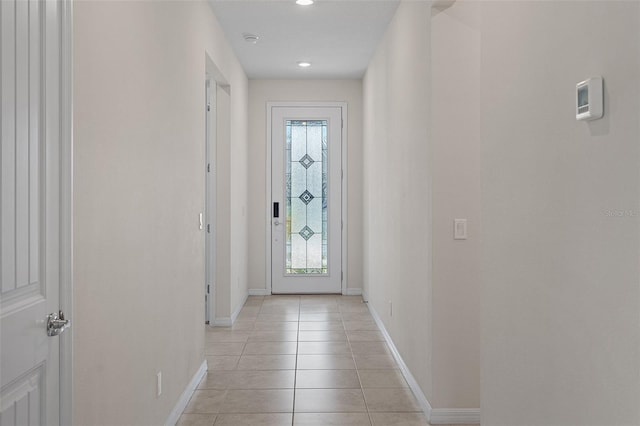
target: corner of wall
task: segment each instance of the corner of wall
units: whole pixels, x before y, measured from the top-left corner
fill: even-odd
[[[271,294],[269,290],[264,288],[249,288],[248,291],[249,296],[268,296]]]

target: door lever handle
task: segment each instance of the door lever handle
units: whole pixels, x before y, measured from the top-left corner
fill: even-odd
[[[48,336],[56,336],[61,334],[64,330],[70,326],[70,320],[64,318],[64,315],[62,311],[59,311],[59,313],[52,313],[47,316],[47,322],[46,327]]]

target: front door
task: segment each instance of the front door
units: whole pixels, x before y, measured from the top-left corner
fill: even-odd
[[[341,181],[342,123],[342,107],[279,107],[273,106],[271,110],[272,180],[271,220],[272,256],[272,293],[341,293],[342,257]]]
[[[1,336],[0,387],[0,425],[56,425],[60,423],[59,374],[60,336],[47,336],[47,315],[59,312],[60,242],[60,191],[61,171],[60,167],[61,13],[62,2],[32,0],[0,1],[1,85],[1,208],[0,217],[1,239],[0,332]],[[51,321],[51,334],[60,334],[64,320]]]

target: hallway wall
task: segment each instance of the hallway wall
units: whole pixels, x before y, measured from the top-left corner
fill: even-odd
[[[454,2],[445,9],[432,8],[431,29],[431,131],[433,232],[433,395],[430,401],[433,407],[460,408],[480,408],[480,336],[481,256],[480,103],[480,57],[481,37],[479,25],[479,2]],[[453,240],[453,222],[455,218],[466,218],[468,225],[466,240]]]
[[[482,424],[489,426],[548,425],[640,425],[640,240],[640,167],[640,3],[619,1],[533,2],[482,2],[482,115],[483,243]],[[575,121],[575,84],[599,74],[605,79],[605,117],[594,122]]]
[[[431,159],[429,151],[430,67],[430,2],[401,2],[397,11],[367,70],[363,82],[364,128],[363,137],[364,167],[364,284],[365,297],[380,317],[404,360],[429,400],[433,395],[432,341],[431,220]]]
[[[428,2],[402,2],[365,75],[364,85],[364,270],[365,296],[382,320],[394,343],[432,408],[432,418],[439,422],[449,423],[477,418],[480,404],[480,289],[481,231],[480,162],[480,37],[477,8],[467,3],[446,4],[444,9],[432,9]],[[454,218],[466,218],[468,222],[468,240],[453,240],[453,222]]]
[[[207,2],[74,2],[74,156],[74,370],[74,425],[162,425],[204,359],[204,231],[198,230],[198,215],[204,209],[204,99],[205,55],[206,51],[231,85],[228,163],[235,165],[222,179],[229,187],[231,206],[229,211],[232,247],[228,247],[231,268],[237,268],[235,290],[246,294],[246,237],[233,234],[247,227],[242,212],[246,210],[246,170],[247,80]],[[163,393],[156,397],[156,372],[162,371]]]
[[[348,182],[348,233],[347,238],[348,250],[347,283],[350,291],[361,291],[362,287],[362,105],[362,80],[249,80],[249,87],[249,219],[249,281],[251,290],[255,292],[266,292],[265,274],[266,268],[266,233],[270,224],[266,220],[267,203],[265,190],[266,168],[266,146],[267,116],[266,103],[270,101],[329,102],[347,102],[348,117],[347,128]]]

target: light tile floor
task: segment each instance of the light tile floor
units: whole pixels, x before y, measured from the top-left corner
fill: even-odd
[[[205,348],[209,371],[198,387],[178,422],[178,426],[320,426],[329,425],[354,426],[428,426],[427,421],[362,299],[358,296],[283,296],[249,297],[232,328],[207,327]]]

